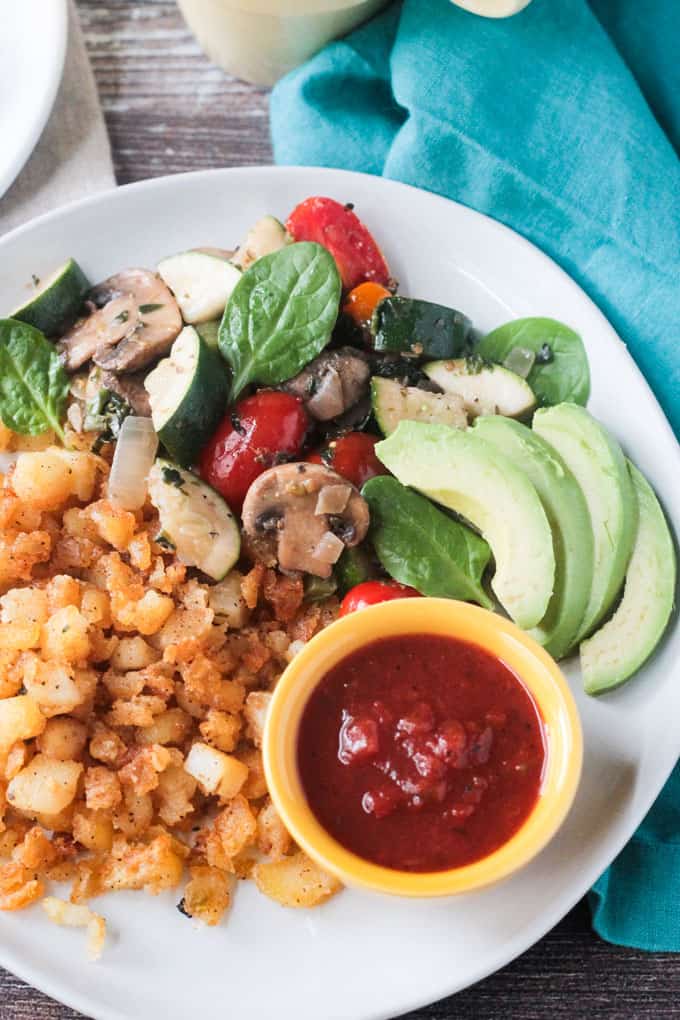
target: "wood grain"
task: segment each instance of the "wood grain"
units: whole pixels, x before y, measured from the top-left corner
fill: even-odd
[[[271,162],[266,92],[230,78],[209,64],[185,27],[174,4],[165,0],[76,0],[111,139],[118,183],[195,169]],[[582,902],[543,940],[505,969],[462,993],[409,1015],[409,1020],[657,1020],[680,1017],[680,957],[627,950],[602,943],[591,931],[587,906]],[[76,1020],[81,1015],[59,1005],[7,973],[0,971],[0,1020]],[[163,1017],[160,1001],[157,1013],[147,1020]]]

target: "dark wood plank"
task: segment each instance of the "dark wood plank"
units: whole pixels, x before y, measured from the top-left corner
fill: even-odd
[[[271,162],[266,92],[230,78],[209,64],[185,27],[175,5],[167,0],[76,0],[111,137],[116,172],[119,183],[194,169]],[[409,1015],[408,1020],[663,1020],[680,1016],[680,957],[627,950],[602,943],[591,931],[587,906],[582,902],[548,936],[502,971],[456,996]],[[80,1015],[49,999],[6,972],[0,971],[0,1020],[78,1020]]]

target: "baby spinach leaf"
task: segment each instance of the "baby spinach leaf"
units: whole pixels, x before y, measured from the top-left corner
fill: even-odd
[[[228,301],[219,330],[218,342],[220,351],[233,370],[231,400],[235,399],[244,387],[251,382],[275,385],[295,375],[326,346],[337,318],[341,289],[341,281],[334,259],[326,249],[314,242],[302,242],[289,245],[259,259],[243,273]]]
[[[514,348],[522,348],[536,353],[536,359],[526,379],[540,404],[553,405],[568,401],[586,405],[590,391],[590,376],[587,356],[580,335],[554,318],[530,317],[512,321],[494,330],[481,340],[476,350],[483,358],[502,364]]]
[[[0,416],[6,427],[21,434],[37,435],[52,428],[64,442],[64,435],[61,425],[65,412],[70,382],[55,349],[42,332],[27,324],[10,319],[0,320]]]
[[[369,480],[361,490],[369,505],[371,518],[370,536],[381,565],[397,581],[414,587],[424,595],[453,598],[476,602],[486,608],[492,608],[493,604],[484,590],[481,578],[492,554],[488,544],[468,527],[454,520],[436,507],[425,497],[404,486],[393,477],[381,476]]]

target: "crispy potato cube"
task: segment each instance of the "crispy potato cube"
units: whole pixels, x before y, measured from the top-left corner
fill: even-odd
[[[13,807],[27,814],[57,814],[69,806],[75,797],[80,777],[83,771],[83,764],[73,761],[58,761],[38,753],[28,765],[12,779],[7,788],[7,800]]]
[[[89,700],[93,695],[97,680],[96,674],[88,670],[76,670],[70,665],[55,661],[43,662],[35,656],[26,660],[24,668],[24,685],[28,693],[39,705],[43,715],[50,717],[72,712]]]
[[[192,718],[180,708],[176,707],[164,711],[157,715],[151,725],[145,728],[136,730],[136,743],[143,746],[153,744],[167,745],[182,744],[192,730]]]
[[[115,829],[120,832],[127,838],[132,838],[143,835],[151,824],[153,819],[153,803],[149,794],[137,794],[129,787],[125,787],[123,797],[123,801],[114,812],[113,819]]]
[[[123,798],[120,781],[117,774],[104,766],[91,766],[86,770],[84,782],[86,806],[92,810],[110,810],[118,806]]]
[[[177,887],[181,879],[184,863],[179,851],[179,845],[169,834],[164,833],[154,838],[150,843],[127,846],[123,851],[108,858],[96,880],[97,884],[104,889],[143,889],[155,895],[165,889]]]
[[[233,751],[237,746],[242,726],[240,717],[235,714],[223,712],[215,709],[210,709],[205,718],[199,725],[199,729],[206,742],[226,753]]]
[[[18,695],[0,701],[0,751],[7,751],[16,741],[32,739],[42,733],[46,725],[46,720],[35,700],[30,695]]]
[[[136,527],[136,519],[133,513],[113,506],[106,500],[100,500],[89,505],[84,512],[95,527],[99,537],[104,541],[119,551],[125,551],[134,534]]]
[[[154,795],[159,816],[166,825],[176,826],[195,810],[192,800],[196,792],[197,782],[194,777],[188,774],[181,765],[171,765],[158,776],[158,785]]]
[[[1,610],[0,621],[4,623],[13,623],[26,622],[42,624],[47,620],[48,612],[48,604],[47,593],[41,589],[29,587],[11,589],[0,598],[0,606]]]
[[[171,754],[164,746],[153,744],[135,751],[133,759],[118,771],[118,776],[122,784],[130,787],[138,795],[149,793],[157,788],[159,781],[159,775],[171,764]]]
[[[111,850],[113,839],[113,822],[109,813],[102,811],[94,811],[83,806],[74,812],[73,819],[73,838],[86,849],[93,852],[107,852]]]
[[[63,761],[70,760],[77,760],[81,758],[87,742],[87,727],[80,721],[64,716],[57,716],[49,719],[42,734],[37,738],[36,745],[38,750],[48,757]]]
[[[215,926],[219,924],[231,901],[231,882],[228,876],[221,870],[207,866],[195,866],[190,869],[190,880],[185,889],[184,896],[179,906],[181,911],[192,918],[197,919],[209,926]]]
[[[93,496],[98,471],[102,470],[105,466],[102,460],[94,454],[84,451],[72,451],[57,447],[54,451],[62,460],[71,471],[71,492],[82,502],[89,502]]]
[[[283,906],[294,908],[309,908],[321,904],[341,889],[341,883],[314,862],[301,850],[293,855],[278,861],[259,862],[253,869],[253,878],[260,891]]]
[[[23,769],[32,755],[32,749],[30,745],[21,740],[13,744],[7,753],[4,763],[3,776],[6,782],[8,782]]]
[[[255,842],[257,830],[256,819],[245,798],[238,795],[225,807],[215,819],[206,840],[206,856],[209,864],[230,872],[234,870],[233,859],[247,847]]]
[[[272,801],[269,798],[257,817],[257,840],[260,851],[272,860],[279,860],[289,853],[292,841],[290,835],[284,825]]]
[[[87,932],[87,955],[92,962],[100,958],[104,945],[106,933],[106,925],[103,918],[93,912],[86,906],[73,904],[54,897],[45,897],[42,902],[45,912],[51,921],[60,926],[86,928]]]
[[[239,629],[248,623],[250,612],[242,592],[242,584],[243,576],[238,570],[233,570],[220,582],[211,586],[209,594],[209,606],[214,611],[215,617],[232,629]]]
[[[34,873],[15,860],[0,865],[0,910],[7,911],[14,911],[25,908],[43,896],[44,892],[44,884],[35,878]]]
[[[72,495],[72,470],[55,449],[37,452],[23,452],[18,457],[12,477],[12,487],[19,498],[30,506],[42,510],[56,510]]]
[[[91,625],[107,628],[111,626],[111,614],[110,599],[107,592],[96,589],[88,589],[83,592],[81,603],[81,612],[86,621]]]
[[[43,871],[53,864],[57,856],[57,850],[40,825],[35,825],[27,832],[21,844],[16,847],[12,855],[13,859],[17,861],[30,870],[37,872]]]
[[[123,672],[141,670],[159,660],[161,656],[159,652],[150,646],[141,636],[137,635],[133,637],[121,637],[111,657],[111,668]]]
[[[156,634],[164,625],[175,609],[173,599],[150,589],[139,600],[124,601],[120,603],[115,597],[112,601],[112,607],[114,627],[119,630],[136,630],[146,636]]]
[[[67,574],[55,575],[48,583],[45,592],[50,614],[69,606],[81,607],[81,585],[77,579]]]
[[[248,777],[248,768],[237,759],[201,742],[197,742],[191,748],[184,765],[185,770],[196,779],[203,793],[208,794],[217,794],[222,800],[229,800],[237,794]]]
[[[256,747],[261,747],[267,712],[272,698],[271,692],[261,691],[252,691],[247,696],[244,709],[244,715],[248,726],[247,735],[252,740]]]
[[[56,611],[43,626],[41,642],[43,656],[47,659],[51,659],[69,662],[77,662],[87,660],[90,653],[90,643],[88,637],[89,626],[87,621],[75,606],[70,605]]]
[[[126,750],[126,746],[117,733],[97,720],[94,725],[89,746],[89,752],[92,758],[115,766]]]
[[[262,755],[259,749],[252,747],[248,747],[238,753],[238,757],[248,768],[248,779],[242,788],[241,793],[249,800],[257,800],[266,795],[267,788]]]

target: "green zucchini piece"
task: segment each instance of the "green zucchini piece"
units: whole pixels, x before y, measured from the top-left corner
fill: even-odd
[[[467,418],[462,399],[455,395],[433,393],[416,387],[403,386],[397,381],[376,376],[371,381],[372,409],[378,425],[385,436],[390,435],[397,427],[401,420],[409,420],[448,425],[457,428],[467,428]]]
[[[149,497],[158,511],[160,520],[159,542],[175,549],[178,557],[185,565],[196,567],[216,581],[223,579],[237,561],[240,553],[240,529],[236,519],[222,497],[199,478],[171,461],[158,458],[149,472]]]
[[[180,253],[162,260],[158,266],[158,273],[175,296],[184,321],[191,324],[202,323],[221,316],[231,294],[242,275],[240,270],[227,259],[204,251],[193,250]]]
[[[514,418],[526,417],[536,406],[535,396],[528,383],[518,375],[499,365],[488,364],[473,356],[468,358],[431,362],[424,366],[425,373],[447,393],[457,395],[462,399],[464,407],[469,416],[474,418],[485,415],[501,415]]]
[[[383,299],[374,310],[371,325],[374,347],[377,352],[404,353],[431,358],[454,358],[465,352],[469,339],[472,325],[469,319],[459,311],[426,301],[398,296],[392,296]]]
[[[36,290],[30,299],[10,313],[10,317],[24,322],[40,330],[47,336],[57,336],[70,326],[77,317],[90,284],[77,262],[71,258],[45,280],[39,283]]]
[[[276,251],[288,244],[292,243],[292,239],[281,222],[271,215],[266,215],[257,222],[249,231],[244,241],[238,248],[232,258],[232,262],[243,270],[246,269],[261,257]]]
[[[214,431],[227,408],[229,385],[229,373],[224,362],[217,352],[209,347],[194,327],[186,326],[173,343],[169,357],[162,360],[145,380],[145,387],[149,395],[153,423],[160,441],[173,459],[184,466],[189,466],[195,462],[201,450]]]
[[[217,318],[196,325],[196,329],[200,336],[211,349],[218,350],[218,336],[221,319]]]

